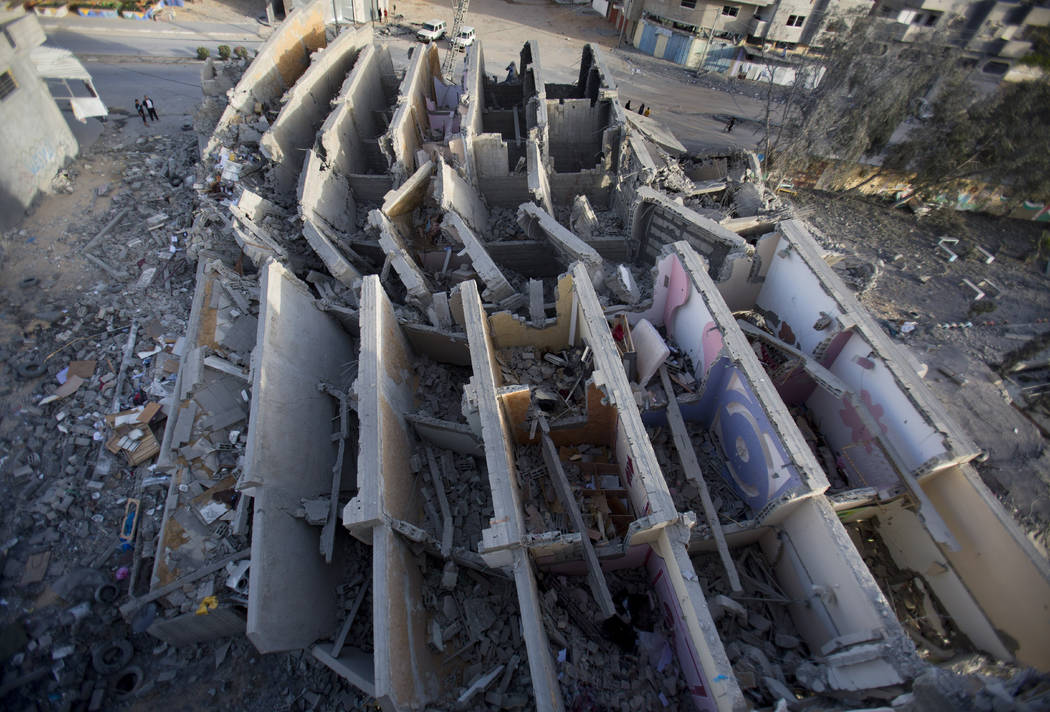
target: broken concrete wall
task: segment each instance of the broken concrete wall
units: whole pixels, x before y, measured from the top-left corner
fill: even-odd
[[[460,103],[458,110],[460,117],[460,130],[459,137],[463,142],[464,159],[463,169],[469,184],[479,185],[475,153],[476,148],[475,139],[483,130],[482,114],[484,107],[484,88],[485,76],[482,43],[478,38],[472,46],[466,48],[460,86],[465,100]]]
[[[50,92],[47,83],[38,73],[31,56],[33,48],[43,44],[46,38],[37,16],[13,9],[0,18],[3,41],[0,45],[0,65],[7,74],[3,102],[0,106],[0,116],[4,129],[0,136],[0,228],[15,224],[39,193],[49,191],[56,175],[79,151],[78,143]]]
[[[686,550],[688,531],[682,523],[675,523],[662,530],[645,558],[645,565],[651,587],[661,602],[662,610],[673,632],[673,648],[682,674],[687,684],[695,710],[718,712],[741,712],[748,709],[706,602],[704,594]]]
[[[616,189],[611,192],[611,207],[625,224],[630,224],[629,217],[637,201],[637,191],[639,187],[651,185],[656,176],[657,166],[645,142],[636,132],[628,130],[625,139],[620,144],[620,154],[617,161],[618,168],[615,178]]]
[[[361,51],[335,102],[335,109],[327,116],[320,133],[320,144],[327,160],[340,173],[347,176],[359,174],[385,174],[391,162],[380,149],[379,140],[387,128],[383,115],[390,109],[392,93],[396,96],[396,75],[388,47],[384,45],[369,45]]]
[[[672,200],[663,193],[646,186],[638,187],[637,197],[629,218],[632,239],[639,245],[639,257],[645,255],[654,259],[659,253],[662,244],[684,240],[708,262],[709,273],[716,282],[724,281],[732,272],[732,263],[750,254],[751,248],[744,239],[710,219],[702,216]]]
[[[520,67],[525,105],[526,129],[529,138],[537,139],[544,162],[549,158],[548,148],[549,144],[547,105],[547,98],[542,69],[540,63],[538,43],[534,39],[525,43],[520,53]]]
[[[456,288],[462,300],[474,374],[471,384],[481,426],[494,511],[490,526],[483,531],[483,543],[479,550],[492,565],[509,567],[514,577],[537,711],[556,712],[564,709],[546,631],[532,562],[521,541],[525,532],[520,490],[512,448],[513,443],[497,388],[502,382],[494,363],[494,351],[489,319],[485,313],[475,283],[469,280]]]
[[[885,435],[904,458],[904,465],[917,475],[976,456],[977,449],[970,439],[943,415],[932,394],[896,347],[819,255],[816,244],[800,222],[787,220],[779,228],[785,237],[772,259],[754,306],[783,340],[816,358],[864,399],[870,409],[882,412],[878,419]],[[873,436],[845,410],[844,405],[825,390],[817,390],[807,401],[821,429],[834,444],[837,454],[850,447],[849,455],[859,455]]]
[[[415,260],[401,229],[395,224],[379,209],[369,212],[369,226],[379,234],[379,244],[394,270],[404,285],[410,301],[425,313],[431,302],[432,291],[430,281]]]
[[[399,89],[398,104],[382,142],[389,150],[394,162],[392,168],[397,185],[416,169],[416,152],[421,146],[421,137],[427,137],[430,131],[427,101],[434,102],[433,79],[441,76],[439,54],[436,44],[417,47]]]
[[[553,213],[553,207],[551,195],[551,188],[548,173],[548,167],[541,150],[539,141],[534,138],[529,138],[526,143],[527,177],[527,185],[531,200],[548,213]]]
[[[728,469],[727,483],[758,517],[780,502],[823,492],[828,486],[827,479],[743,334],[697,255],[684,241],[670,245],[656,267],[652,305],[645,313],[632,316],[633,322],[645,317],[653,326],[664,326],[668,340],[690,357],[701,399],[683,410],[686,418],[702,422],[716,438]]]
[[[527,277],[556,277],[563,271],[564,266],[557,253],[551,250],[549,241],[545,240],[523,240],[492,242],[487,245],[489,253],[499,265]],[[597,237],[583,240],[608,262],[619,263],[626,263],[629,259],[628,245],[622,237]]]
[[[489,216],[488,211],[483,201],[474,189],[445,161],[441,160],[437,169],[437,178],[435,182],[435,200],[443,210],[453,210],[463,218],[472,230],[481,235],[487,235],[489,228],[488,222]]]
[[[260,141],[261,153],[275,164],[272,171],[275,182],[274,187],[280,193],[290,193],[295,186],[302,163],[303,152],[313,146],[318,129],[331,111],[331,104],[362,48],[369,44],[371,39],[371,30],[363,27],[359,29],[347,29],[340,33],[330,45],[313,55],[309,67],[282,98],[282,107],[276,119]]]
[[[357,384],[360,437],[358,460],[359,492],[344,509],[343,524],[356,536],[367,542],[371,540],[371,529],[382,523],[386,511],[402,518],[411,513],[414,498],[411,487],[399,489],[412,474],[408,464],[408,457],[412,450],[411,428],[399,414],[411,411],[412,392],[411,375],[412,352],[399,326],[391,304],[383,290],[377,275],[367,275],[362,283],[360,321],[360,349]]]
[[[591,278],[597,281],[602,279],[604,262],[596,250],[555,220],[552,215],[532,203],[523,203],[518,210],[517,221],[529,239],[546,238],[566,268],[578,260],[585,264]]]
[[[600,211],[609,207],[613,178],[605,169],[597,168],[573,173],[562,173],[554,172],[549,175],[550,191],[555,203],[560,206],[570,204],[575,195],[586,195],[593,206]]]
[[[584,264],[577,262],[572,269],[574,290],[579,306],[579,323],[580,335],[593,352],[594,364],[593,379],[605,393],[606,401],[616,407],[618,412],[616,448],[622,479],[628,486],[636,512],[647,512],[654,523],[671,521],[678,516],[639,413],[613,337]]]
[[[322,260],[332,276],[347,286],[353,287],[361,280],[361,275],[340,246],[340,241],[356,228],[356,203],[347,177],[325,163],[319,154],[313,150],[308,150],[300,185],[299,205],[304,235],[313,250]]]
[[[484,189],[484,180],[495,177],[506,177],[510,175],[511,168],[509,163],[507,142],[503,139],[502,135],[497,133],[478,134],[472,142],[472,150],[474,157],[476,173],[479,179],[479,188]]]
[[[778,523],[776,528],[765,533],[759,543],[776,576],[777,583],[792,602],[788,608],[797,629],[813,653],[822,655],[829,686],[841,690],[867,690],[901,683],[918,673],[920,664],[914,648],[864,562],[853,546],[843,526],[825,498],[817,497],[799,501]]]
[[[316,0],[308,5],[298,8],[288,16],[262,45],[234,89],[228,93],[229,101],[202,155],[208,156],[221,145],[226,129],[238,121],[240,116],[254,113],[256,103],[272,105],[290,88],[309,67],[311,53],[326,46],[325,28],[326,14],[331,5],[323,0]]]
[[[1035,664],[1047,665],[1041,634],[1021,621],[1043,620],[1034,597],[1044,596],[1049,578],[1045,561],[1010,522],[1010,517],[962,463],[977,456],[976,446],[944,413],[909,362],[822,259],[818,247],[800,222],[788,221],[779,225],[779,240],[769,254],[754,307],[781,338],[823,364],[874,416],[882,432],[872,433],[846,398],[811,383],[775,383],[785,399],[805,403],[813,420],[833,450],[853,487],[874,486],[885,500],[907,490],[921,502],[917,515],[890,508],[891,516],[879,516],[880,529],[900,565],[920,572],[974,644],[998,656],[1006,649],[1023,650]],[[988,582],[1022,579],[1029,583],[1007,594]],[[740,273],[735,274],[733,292],[739,296]],[[976,521],[981,521],[988,531],[977,534]],[[992,577],[989,566],[1000,570]],[[991,631],[1008,631],[1007,637]]]
[[[272,261],[262,270],[262,297],[253,378],[253,391],[242,488],[254,497],[247,635],[261,653],[302,648],[331,633],[337,622],[338,553],[332,565],[326,564],[319,550],[317,529],[292,516],[302,500],[327,495],[331,492],[336,449],[331,438],[334,407],[332,398],[317,388],[321,380],[340,385],[347,365],[356,358],[356,346],[336,320],[316,309],[309,289],[285,268]]]
[[[549,128],[549,150],[555,172],[570,173],[593,168],[604,163],[603,134],[610,122],[612,101],[602,101],[593,103],[588,99],[548,100],[547,109]]]
[[[922,573],[956,623],[979,648],[1004,659],[1011,658],[1044,671],[1050,670],[1050,618],[1044,614],[1050,596],[1050,566],[1043,555],[1035,548],[970,465],[948,468],[926,478],[920,484],[959,542],[959,551],[952,551],[933,542],[916,516],[902,507],[891,520],[879,513],[880,529],[899,564]],[[892,531],[901,526],[901,519],[910,522],[904,532]]]
[[[414,435],[405,415],[414,411],[413,354],[377,275],[367,275],[361,287],[361,348],[357,384],[360,439],[358,462],[359,492],[343,510],[343,523],[354,535],[373,545],[373,622],[375,657],[375,696],[392,709],[418,709],[439,692],[443,681],[441,657],[426,645],[427,635],[422,592],[422,577],[418,562],[407,541],[393,531],[388,517],[418,525],[422,520],[420,487],[409,460],[414,448]]]

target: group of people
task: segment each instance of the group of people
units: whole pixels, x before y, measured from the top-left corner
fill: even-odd
[[[650,108],[646,107],[643,102],[636,111],[640,115],[646,116],[646,117],[650,116]],[[624,106],[625,111],[629,111],[632,109],[631,104],[631,100],[628,100]]]
[[[136,97],[134,104],[137,111],[143,121],[144,125],[148,125],[147,118],[148,114],[149,119],[155,121],[159,119],[158,115],[153,102],[148,95],[145,95],[141,103]]]

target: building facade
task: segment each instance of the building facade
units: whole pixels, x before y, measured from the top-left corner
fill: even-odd
[[[734,77],[753,78],[757,65],[776,66],[777,81],[794,76],[792,57],[824,45],[830,37],[847,31],[855,18],[870,16],[883,20],[886,41],[907,43],[927,42],[936,36],[963,50],[966,56],[985,73],[998,77],[1023,78],[1024,68],[1017,61],[1033,50],[1032,34],[1050,26],[1050,2],[1027,3],[1016,0],[879,0],[873,4],[870,0],[748,0],[742,3],[717,0],[626,0],[622,3],[594,0],[591,7],[605,15],[620,28],[623,38],[640,51],[690,68],[729,74]]]
[[[38,73],[31,56],[32,49],[42,45],[46,37],[35,15],[27,14],[21,7],[0,10],[0,124],[4,127],[0,134],[0,224],[14,223],[40,192],[47,190],[56,173],[78,152],[78,144],[44,81]]]

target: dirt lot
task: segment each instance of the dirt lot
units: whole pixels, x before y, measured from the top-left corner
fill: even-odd
[[[858,292],[861,301],[896,339],[905,344],[928,369],[926,380],[944,405],[989,457],[977,468],[988,485],[1020,521],[1031,539],[1045,548],[1050,534],[1050,472],[1044,452],[1045,423],[1035,424],[1040,412],[1024,413],[1012,404],[1023,384],[1015,375],[1005,379],[998,368],[1009,353],[1050,331],[1050,296],[1045,257],[1035,260],[1045,224],[967,213],[937,211],[923,218],[874,199],[804,190],[791,198],[801,216],[812,225],[825,248],[850,255],[835,267]],[[936,245],[943,235],[960,241],[951,247],[960,256],[953,261]],[[980,300],[964,278],[986,293]],[[978,245],[995,256],[990,265]]]

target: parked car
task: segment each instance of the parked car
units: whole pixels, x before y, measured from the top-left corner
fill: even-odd
[[[468,26],[463,26],[457,36],[452,39],[452,45],[455,49],[464,50],[473,44],[476,38],[476,32],[474,27]]]
[[[431,42],[436,41],[444,37],[447,29],[446,22],[441,20],[433,19],[423,23],[422,27],[417,33],[417,39],[422,42]]]

